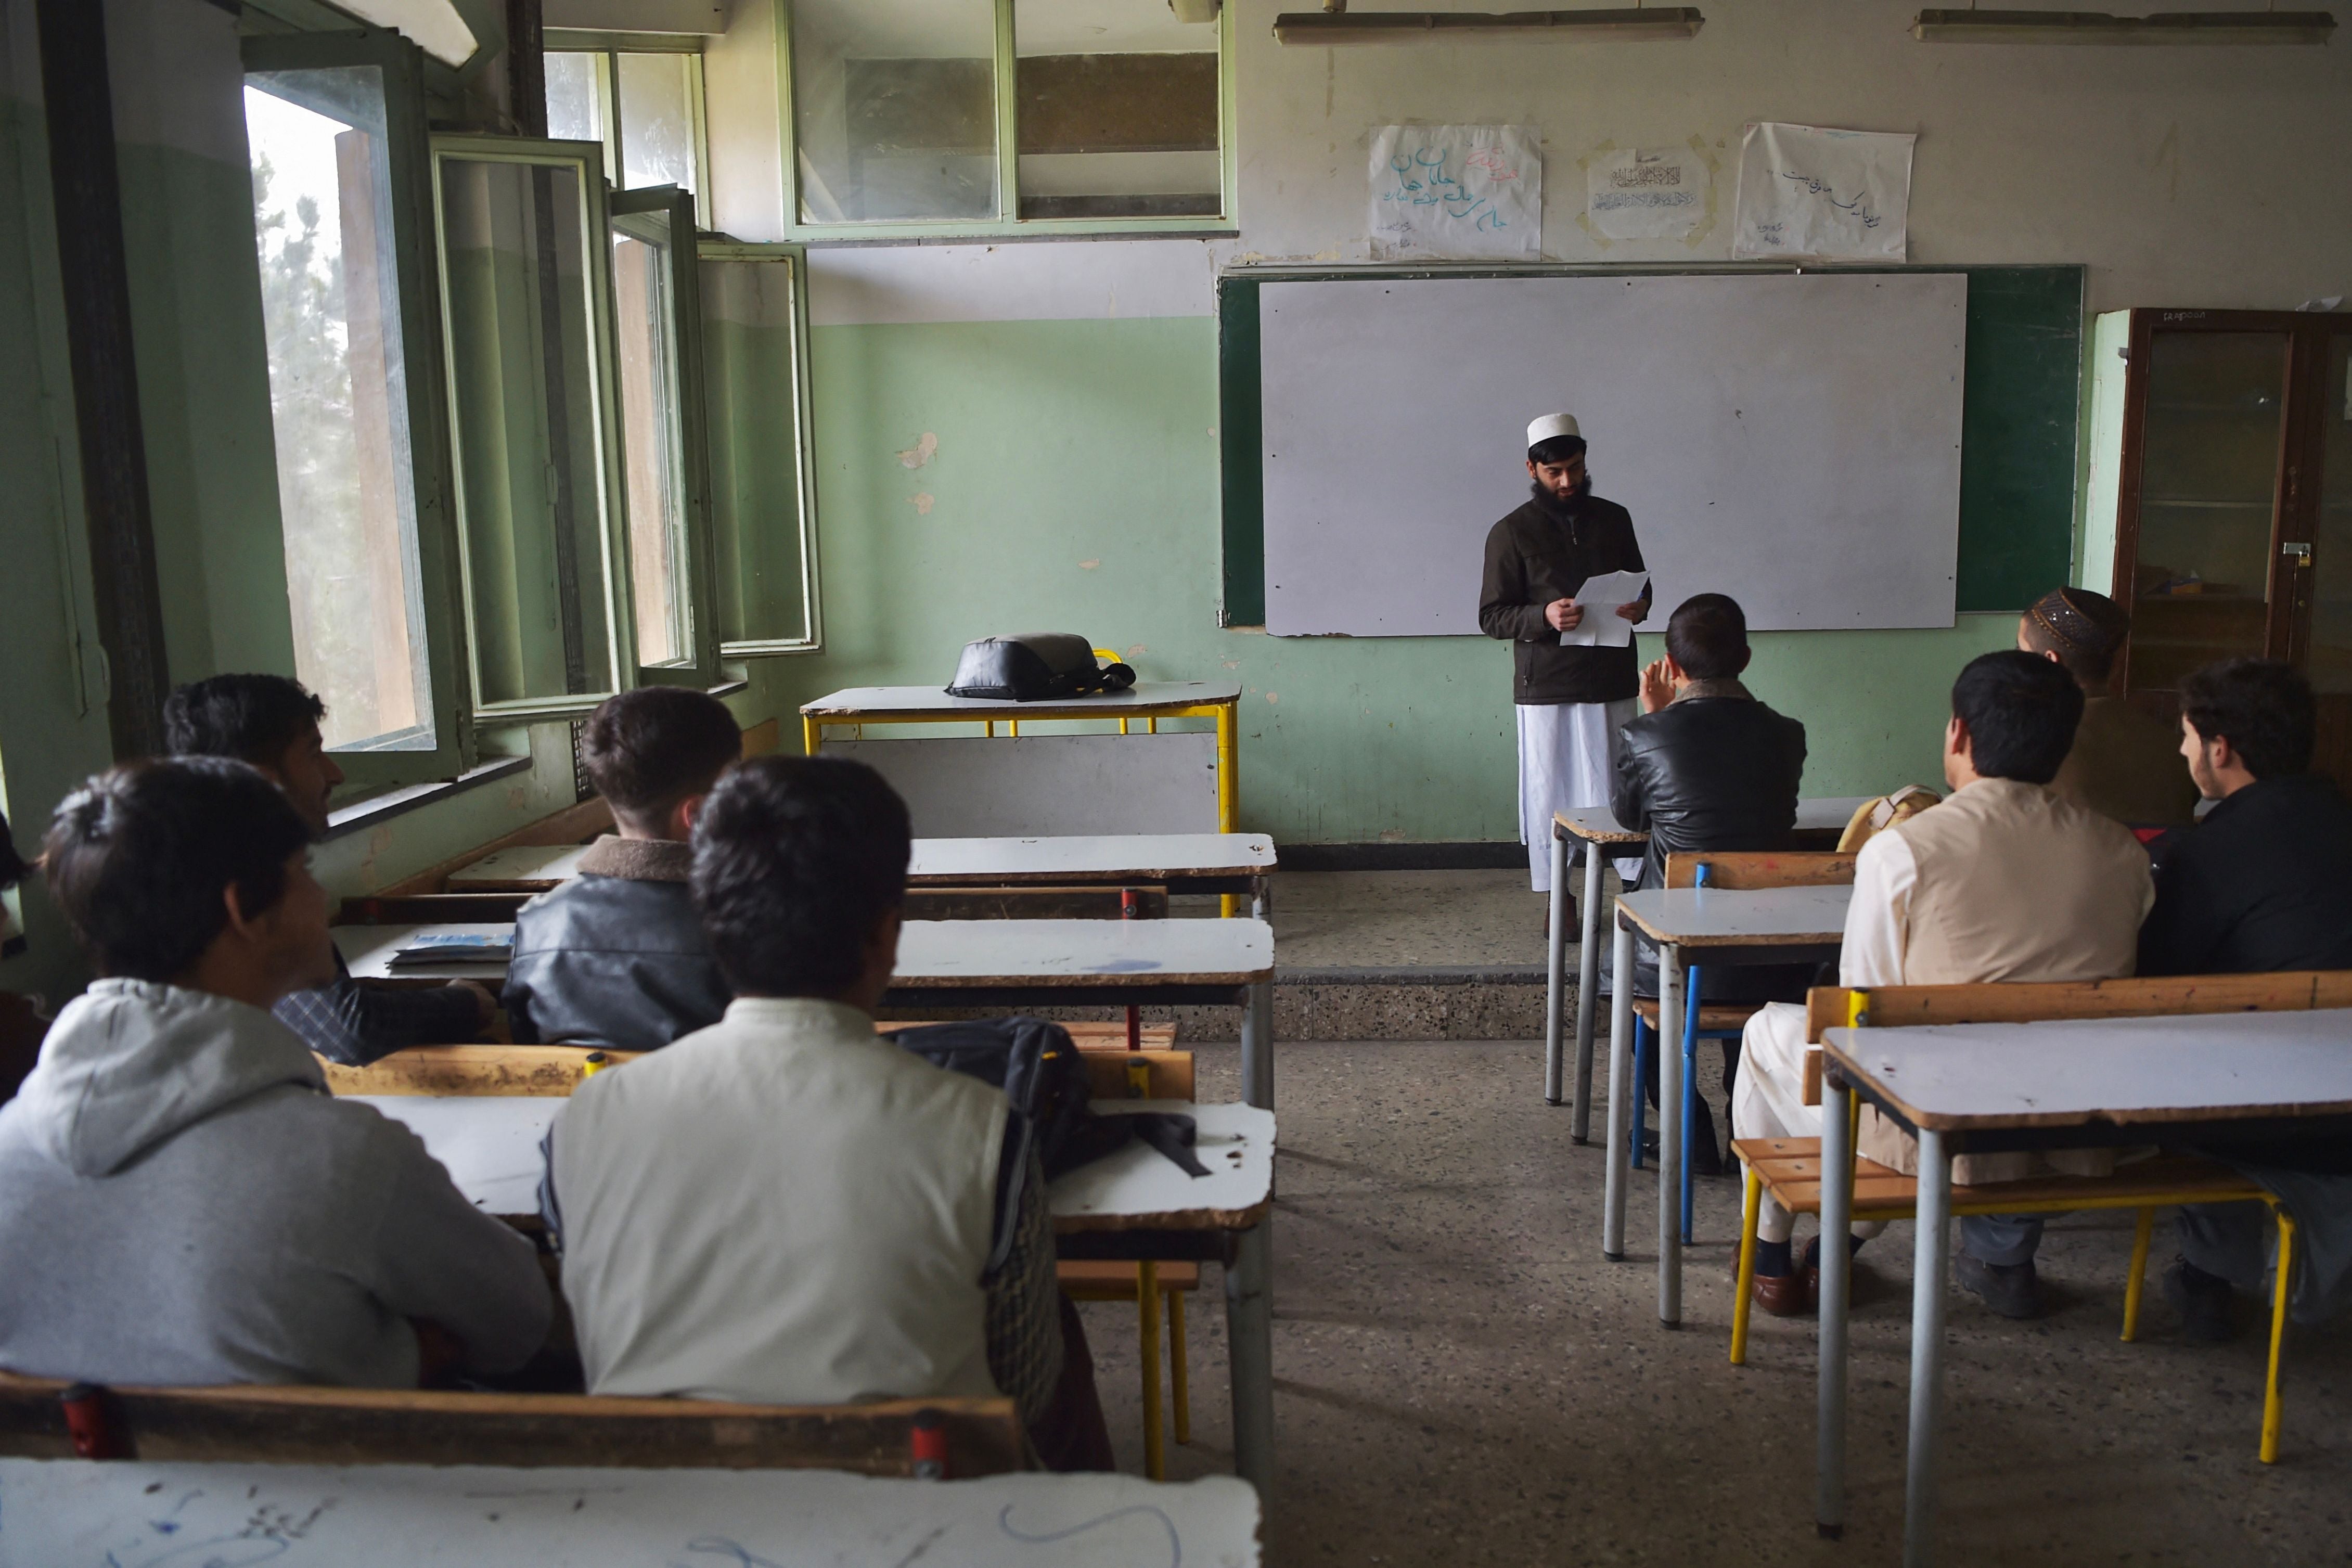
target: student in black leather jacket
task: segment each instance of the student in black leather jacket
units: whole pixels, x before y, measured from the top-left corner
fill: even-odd
[[[1643,670],[1640,697],[1644,714],[1626,723],[1619,736],[1612,790],[1612,809],[1622,825],[1651,834],[1640,885],[1662,886],[1666,855],[1677,852],[1770,850],[1790,847],[1806,751],[1804,727],[1756,700],[1738,679],[1750,659],[1743,611],[1729,596],[1709,594],[1690,598],[1675,610],[1665,629],[1666,657]],[[1812,966],[1773,965],[1702,970],[1703,1001],[1758,1001],[1803,994]],[[1719,1173],[1712,1117],[1701,1098],[1693,1135],[1693,1169],[1702,1174]],[[1654,958],[1639,966],[1634,983],[1642,994],[1657,994]],[[1727,1096],[1737,1070],[1738,1041],[1724,1043]],[[1654,1059],[1647,1092],[1654,1103],[1657,1092]]]

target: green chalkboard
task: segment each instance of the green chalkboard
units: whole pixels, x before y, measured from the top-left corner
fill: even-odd
[[[2084,312],[2083,267],[2067,265],[1847,269],[1964,273],[1969,279],[1956,608],[1962,612],[2017,610],[2066,579],[2072,557]],[[1304,279],[1470,277],[1745,271],[1749,268],[1563,268],[1536,273],[1411,269],[1333,271],[1265,270],[1223,276],[1218,285],[1223,483],[1223,616],[1226,625],[1262,625],[1265,617],[1262,410],[1258,295],[1263,281]]]

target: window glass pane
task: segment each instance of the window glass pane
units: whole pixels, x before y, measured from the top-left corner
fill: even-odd
[[[614,237],[614,281],[637,660],[647,666],[691,659],[693,650],[688,593],[688,545],[673,322],[676,315],[667,217],[646,213],[616,221]]]
[[[988,219],[997,216],[993,80],[994,24],[992,0],[798,0],[791,8],[794,114],[803,220],[820,223],[868,220]]]
[[[2289,340],[2284,333],[2214,333],[2158,331],[2152,340],[2144,429],[2129,683],[2134,689],[2170,689],[2186,672],[2214,660],[2264,652],[2274,502]]]
[[[597,55],[585,52],[549,52],[545,57],[545,79],[549,136],[556,140],[604,141],[604,122],[597,94]]]
[[[420,588],[407,393],[382,79],[374,66],[254,74],[245,100],[288,582],[298,677],[326,701],[325,740],[334,749],[433,750],[435,746]]]
[[[1215,22],[1180,23],[1168,6],[1125,0],[1015,0],[1020,214],[1023,218],[1215,216],[1221,212],[1217,30]]]
[[[677,53],[623,53],[616,57],[620,103],[622,189],[672,185],[689,191],[696,190],[694,106],[691,75],[698,62],[694,56]]]
[[[447,346],[478,699],[484,703],[604,694],[615,686],[607,596],[606,538],[592,309],[581,183],[577,170],[450,156],[440,160]]]
[[[719,563],[712,597],[722,642],[804,645],[814,638],[812,545],[803,499],[800,377],[795,354],[795,262],[782,259],[703,261],[698,269],[713,544]]]

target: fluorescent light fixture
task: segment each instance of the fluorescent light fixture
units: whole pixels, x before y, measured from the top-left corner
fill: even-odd
[[[335,0],[340,8],[369,23],[401,33],[432,57],[454,68],[462,68],[470,60],[479,47],[478,38],[452,0]]]
[[[1496,36],[1543,34],[1560,39],[1624,40],[1685,39],[1696,35],[1706,19],[1696,7],[1680,6],[1531,11],[1499,14],[1404,12],[1349,13],[1341,0],[1320,12],[1287,13],[1276,16],[1273,33],[1279,43],[1318,45],[1362,41],[1438,39],[1455,41]]]
[[[2324,11],[2169,12],[2134,16],[2095,12],[2023,10],[1928,9],[1918,12],[1912,32],[1922,41],[1988,43],[2143,45],[2285,45],[2326,43],[2336,24],[2332,13]]]

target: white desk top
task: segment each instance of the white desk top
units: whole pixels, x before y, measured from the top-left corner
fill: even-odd
[[[1271,870],[1276,863],[1272,838],[1262,835],[1192,834],[1002,837],[919,838],[913,841],[909,875],[910,883],[1080,883],[1122,881],[1148,882],[1179,878],[1246,876]],[[544,890],[575,876],[589,846],[539,846],[497,851],[449,876],[448,891]]]
[[[1274,1113],[1243,1104],[1197,1104],[1183,1101],[1099,1100],[1095,1109],[1105,1114],[1171,1110],[1196,1119],[1196,1155],[1211,1174],[1194,1178],[1147,1145],[1136,1142],[1095,1163],[1066,1173],[1051,1188],[1051,1208],[1060,1230],[1235,1228],[1255,1223],[1271,1197],[1276,1132]],[[538,1214],[538,1186],[543,1167],[541,1142],[565,1100],[551,1097],[498,1096],[349,1097],[415,1131],[457,1186],[478,1207],[497,1215]]]
[[[1555,824],[1572,837],[1593,843],[1646,842],[1648,834],[1628,830],[1620,824],[1606,805],[1559,811],[1554,814]],[[1843,829],[1864,801],[1876,797],[1809,797],[1799,800],[1795,830],[1819,832]]]
[[[1258,1563],[1259,1501],[1247,1482],[1222,1476],[1174,1486],[1117,1474],[1015,1474],[946,1483],[870,1478],[829,1471],[373,1466],[346,1468],[0,1458],[0,1512],[6,1516],[6,1563],[24,1564],[279,1563],[285,1568],[405,1568],[426,1560],[487,1568],[601,1568],[608,1563],[693,1563],[729,1568],[790,1563],[851,1568],[898,1568],[918,1558],[965,1568],[1247,1568]]]
[[[1240,684],[1233,681],[1205,682],[1139,681],[1127,691],[1025,702],[1004,700],[950,697],[941,686],[900,686],[845,689],[806,703],[799,710],[804,716],[854,718],[861,715],[907,718],[919,714],[939,714],[955,718],[997,717],[1033,718],[1134,715],[1138,710],[1233,701],[1240,695]]]
[[[2352,1009],[1827,1030],[1826,1054],[1854,1079],[1866,1080],[1900,1105],[1916,1127],[1951,1130],[2210,1121],[2352,1112]]]
[[[1244,984],[1270,979],[1275,961],[1271,926],[1255,919],[1186,919],[1138,921],[1095,920],[908,921],[903,928],[893,989],[1003,986],[1085,986],[1112,984],[1154,986]]]
[[[466,962],[435,963],[392,967],[392,955],[421,933],[482,934],[511,938],[514,924],[510,922],[446,922],[398,925],[355,925],[332,927],[331,935],[353,977],[445,981],[466,978],[492,984],[503,979],[508,966],[503,963]]]
[[[1653,889],[1621,895],[1616,902],[1628,918],[1654,940],[1687,948],[1825,945],[1841,943],[1852,892],[1850,884],[1750,890],[1706,889]]]

